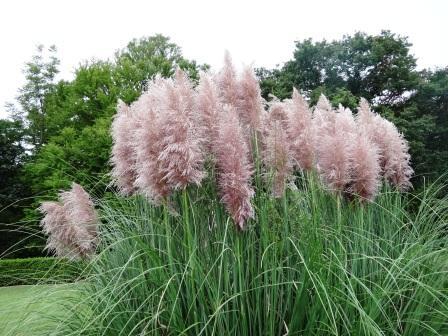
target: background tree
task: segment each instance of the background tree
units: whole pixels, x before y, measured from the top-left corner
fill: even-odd
[[[23,215],[23,210],[24,206],[28,205],[26,198],[29,194],[29,190],[21,177],[21,170],[26,157],[26,152],[23,145],[24,137],[24,131],[23,126],[19,121],[15,121],[0,119],[0,256],[2,256],[10,249],[8,256],[18,256],[23,255],[23,251],[18,251],[21,246],[20,244],[11,249],[11,247],[21,241],[25,236],[22,229],[14,223],[19,221]],[[16,253],[11,253],[12,250],[17,251]]]
[[[53,91],[55,78],[59,71],[58,66],[60,62],[56,55],[56,48],[54,45],[45,50],[44,45],[39,45],[36,52],[31,61],[26,63],[24,71],[26,81],[23,87],[19,89],[19,93],[17,100],[19,104],[19,108],[11,111],[14,115],[15,119],[21,120],[27,131],[27,140],[33,147],[36,150],[46,142],[48,138],[47,129],[47,109],[46,96]]]

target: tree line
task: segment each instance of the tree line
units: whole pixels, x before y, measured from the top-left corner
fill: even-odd
[[[34,209],[41,200],[56,197],[58,191],[67,188],[74,180],[98,196],[103,195],[110,180],[108,173],[111,142],[109,129],[119,99],[129,104],[136,100],[144,89],[147,80],[158,74],[169,78],[179,66],[193,79],[197,81],[199,72],[209,66],[184,58],[180,47],[161,34],[155,36],[132,40],[126,47],[116,52],[112,60],[104,61],[98,60],[82,63],[77,67],[73,79],[56,81],[59,65],[56,48],[39,46],[34,57],[24,66],[25,84],[18,90],[17,103],[6,105],[10,118],[0,120],[0,219],[1,226],[0,251],[5,257],[40,255],[45,242],[40,237],[23,239],[37,228],[39,215]],[[313,105],[323,92],[335,106],[339,104],[355,109],[361,97],[368,99],[376,112],[393,121],[409,141],[415,175],[413,183],[416,189],[421,188],[425,180],[435,179],[448,170],[448,68],[417,70],[415,57],[410,52],[411,45],[407,38],[383,30],[378,36],[359,33],[333,41],[314,41],[310,39],[296,42],[292,59],[280,67],[272,69],[256,68],[265,100],[290,98],[293,87],[299,88]]]

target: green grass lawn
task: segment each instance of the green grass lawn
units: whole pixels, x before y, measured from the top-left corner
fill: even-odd
[[[73,295],[73,284],[66,285],[47,285],[25,286],[0,287],[0,336],[13,335],[33,336],[38,335],[50,335],[52,329],[64,319],[64,309],[60,304],[64,302],[64,298]]]

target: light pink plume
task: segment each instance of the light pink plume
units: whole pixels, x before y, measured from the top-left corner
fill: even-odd
[[[218,135],[214,140],[213,146],[215,153],[218,172],[218,183],[222,201],[236,224],[241,229],[243,229],[247,220],[254,217],[254,211],[251,202],[254,192],[251,186],[251,178],[253,170],[249,158],[249,150],[242,131],[236,111],[231,106],[226,105],[219,121]]]
[[[159,166],[163,175],[163,179],[171,189],[184,189],[189,184],[194,184],[199,185],[205,174],[203,167],[203,153],[202,146],[203,142],[199,125],[199,116],[195,108],[195,93],[189,80],[184,72],[178,69],[173,84],[166,85],[164,95],[158,116],[158,124],[160,128],[161,136],[161,151],[158,157]]]
[[[371,111],[367,102],[365,99],[361,99],[360,105],[358,111],[358,122],[359,128],[363,130],[369,137],[372,142],[376,144],[379,150],[380,160],[380,166],[385,179],[400,190],[406,190],[412,186],[410,180],[413,174],[413,170],[410,165],[409,147],[407,142],[394,124]]]
[[[204,138],[205,146],[210,153],[212,140],[216,136],[217,130],[218,114],[218,110],[221,109],[219,99],[219,92],[217,87],[208,73],[201,73],[199,84],[197,88],[196,107],[201,118],[201,124],[204,126],[202,131]]]
[[[246,67],[243,71],[242,75],[238,83],[238,112],[242,121],[250,126],[254,130],[260,130],[261,124],[261,116],[264,110],[263,99],[261,96],[261,91],[258,80],[255,75],[254,70],[250,67]]]
[[[73,183],[71,190],[61,193],[60,198],[61,202],[43,202],[39,209],[44,215],[41,224],[43,230],[49,237],[47,241],[47,249],[54,252],[59,256],[70,258],[83,258],[92,255],[95,251],[97,240],[97,234],[99,220],[91,198],[85,190],[77,184]]]
[[[292,178],[293,167],[292,156],[290,149],[289,139],[285,128],[281,120],[274,120],[276,119],[270,121],[270,126],[267,130],[264,142],[265,142],[263,154],[263,160],[265,165],[268,170],[268,176],[270,180],[272,177],[272,192],[273,196],[278,198],[283,196],[287,184]]]
[[[325,96],[326,95],[321,94],[321,95],[314,110],[313,121],[315,128],[318,133],[324,132],[326,133],[330,133],[334,134],[336,132],[335,127],[336,114],[333,109],[329,101]]]
[[[226,51],[224,59],[224,65],[220,72],[215,76],[215,80],[220,92],[220,97],[223,104],[228,104],[237,107],[238,105],[238,81],[236,71],[232,62],[232,60],[228,51]]]
[[[360,130],[358,130],[355,139],[352,156],[352,180],[350,188],[348,190],[349,193],[358,195],[363,200],[373,200],[377,193],[380,185],[381,169],[379,163],[379,154],[378,147],[369,139],[367,135]]]
[[[324,183],[332,190],[339,192],[343,192],[349,185],[351,181],[351,166],[353,151],[353,147],[356,131],[355,123],[350,111],[348,110],[337,113],[331,112],[335,114],[334,119],[334,124],[335,132],[326,127],[321,128],[317,143],[317,169]]]
[[[131,195],[134,191],[134,182],[136,178],[136,173],[134,169],[134,160],[132,144],[132,135],[136,128],[135,121],[130,111],[129,106],[120,100],[117,107],[117,113],[114,118],[111,130],[113,142],[111,160],[113,168],[111,173],[114,183],[123,195]]]
[[[65,217],[67,221],[67,225],[73,232],[72,242],[76,247],[81,257],[92,255],[95,251],[97,242],[98,228],[98,216],[89,194],[78,184],[72,182],[72,188],[68,191],[62,192],[60,195],[60,199],[63,204],[63,208],[65,213]]]
[[[288,135],[290,144],[291,152],[295,166],[302,170],[310,170],[314,167],[315,147],[315,134],[312,119],[312,114],[307,103],[300,93],[294,88],[292,98],[288,105],[289,118],[288,129]]]
[[[131,107],[139,126],[133,136],[133,145],[135,156],[135,163],[137,178],[135,181],[135,186],[138,191],[154,203],[158,204],[169,195],[170,189],[165,180],[163,180],[164,175],[160,167],[160,163],[158,159],[162,148],[162,134],[159,125],[156,110],[162,103],[163,91],[165,85],[169,85],[170,80],[158,78],[150,83],[148,89]]]

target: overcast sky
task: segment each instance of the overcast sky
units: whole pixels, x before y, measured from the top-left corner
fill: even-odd
[[[318,0],[296,1],[245,1],[241,0],[213,1],[171,1],[167,0],[147,1],[97,1],[93,0],[61,1],[42,0],[36,1],[6,0],[0,2],[0,40],[1,46],[0,77],[0,117],[5,117],[4,102],[14,100],[17,90],[23,83],[23,64],[31,58],[37,44],[56,45],[61,63],[60,78],[71,79],[76,66],[83,61],[93,59],[106,59],[112,57],[115,50],[124,47],[130,39],[161,33],[168,36],[182,48],[185,57],[209,64],[214,68],[219,67],[225,50],[229,50],[236,64],[253,64],[257,66],[273,67],[291,58],[295,41],[311,37],[316,40],[326,39],[331,40],[359,31],[376,34],[383,29],[389,29],[393,32],[408,36],[413,45],[412,52],[418,58],[418,68],[448,66],[448,1],[441,0],[407,1],[382,0],[368,1],[324,1]]]

